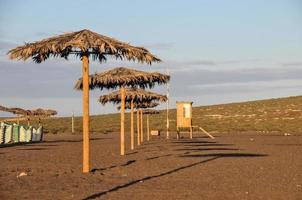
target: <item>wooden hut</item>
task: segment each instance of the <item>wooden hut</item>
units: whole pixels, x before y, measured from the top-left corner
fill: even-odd
[[[189,102],[179,101],[181,102],[176,102],[177,112],[177,139],[179,139],[180,135],[180,131],[183,129],[189,129],[190,133],[190,137],[191,139],[193,134],[192,113],[192,106],[193,102]]]

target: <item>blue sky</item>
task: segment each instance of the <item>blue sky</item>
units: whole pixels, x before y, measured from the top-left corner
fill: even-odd
[[[41,107],[57,109],[62,116],[68,115],[74,110],[76,114],[81,115],[81,93],[73,90],[74,83],[81,75],[81,61],[72,58],[68,61],[60,59],[51,59],[41,64],[35,64],[31,61],[9,61],[5,53],[10,49],[26,42],[30,42],[67,32],[76,31],[86,28],[104,35],[110,36],[137,46],[143,46],[162,59],[163,63],[150,66],[135,63],[110,60],[102,64],[91,62],[91,73],[104,70],[118,66],[126,66],[148,71],[157,71],[164,72],[168,69],[172,77],[171,84],[171,107],[175,106],[175,100],[193,100],[195,105],[205,105],[268,98],[301,95],[302,91],[302,2],[298,0],[268,0],[264,1],[256,0],[245,1],[237,0],[161,1],[76,1],[26,1],[0,0],[0,86],[0,105],[34,108]],[[91,114],[97,114],[117,111],[112,105],[104,107],[97,103],[98,96],[109,92],[96,90],[91,93]],[[154,90],[165,94],[165,87],[154,87]]]

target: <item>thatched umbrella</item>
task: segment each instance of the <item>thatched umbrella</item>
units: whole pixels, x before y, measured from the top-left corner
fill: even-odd
[[[37,108],[39,109],[31,110],[31,114],[29,115],[36,116],[39,118],[39,125],[41,125],[41,117],[48,117],[52,116],[57,115],[57,111],[51,109],[47,109]]]
[[[31,111],[29,110],[27,110],[20,108],[15,107],[11,108],[6,107],[2,106],[0,106],[0,110],[6,112],[13,113],[11,114],[17,115],[17,122],[19,125],[19,117],[22,116],[27,116],[27,122],[29,126],[29,116],[31,113]]]
[[[38,116],[52,116],[57,115],[57,111],[51,109],[47,109],[37,108],[39,109],[31,110],[31,115]]]
[[[131,45],[103,35],[85,29],[77,32],[68,33],[42,40],[42,41],[31,43],[27,43],[24,45],[11,50],[8,53],[11,59],[21,59],[25,60],[32,58],[35,62],[40,63],[52,56],[55,57],[59,57],[67,59],[69,55],[74,54],[82,60],[83,77],[83,172],[85,173],[89,172],[89,85],[88,81],[89,71],[89,56],[93,59],[102,62],[106,60],[106,56],[110,55],[117,59],[123,59],[141,62],[150,64],[153,62],[158,62],[161,60],[154,56],[147,50],[144,48],[132,46]]]
[[[114,69],[92,75],[89,76],[89,86],[91,89],[98,88],[102,89],[105,88],[109,89],[119,87],[121,88],[120,92],[121,98],[121,105],[125,105],[125,87],[137,87],[144,88],[148,87],[150,88],[157,84],[163,84],[169,82],[170,76],[162,74],[156,72],[150,73],[138,70],[123,67],[119,67]],[[124,136],[124,106],[122,106],[121,113],[121,133],[120,137],[121,145],[121,155],[125,155]],[[79,79],[75,86],[76,89],[82,89],[83,85],[83,79]]]
[[[3,107],[5,106],[0,106],[0,110],[3,111],[12,113],[16,115],[17,115],[18,125],[19,123],[19,117],[22,116],[26,116],[27,118],[27,122],[29,126],[30,122],[30,116],[38,116],[39,118],[39,125],[40,123],[40,117],[47,117],[52,116],[57,114],[57,111],[49,109],[44,109],[40,108],[33,110],[28,110],[20,108],[15,107],[11,108]]]
[[[167,100],[167,97],[150,91],[142,90],[144,89],[132,88],[124,88],[125,92],[125,96],[126,97],[122,98],[122,92],[120,91],[115,91],[111,93],[106,95],[102,95],[99,99],[100,103],[105,104],[109,102],[113,102],[113,103],[117,104],[121,103],[121,106],[120,105],[122,115],[124,115],[124,111],[123,110],[128,107],[131,111],[131,149],[134,149],[134,137],[133,116],[134,118],[133,110],[135,107],[142,106],[148,107],[152,106],[150,105],[152,101],[163,101],[163,102]],[[124,151],[124,144],[121,144],[121,152]],[[121,126],[124,126],[124,122],[122,122]],[[142,103],[146,103],[143,106]]]

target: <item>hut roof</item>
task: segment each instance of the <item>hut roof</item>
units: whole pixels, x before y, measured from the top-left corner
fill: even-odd
[[[164,95],[163,95],[149,91],[143,90],[144,89],[132,88],[125,88],[125,101],[127,102],[131,102],[132,99],[135,102],[142,102],[159,101],[163,102],[167,101],[167,97]],[[120,90],[109,93],[110,94],[100,96],[99,101],[99,102],[103,104],[103,105],[109,102],[113,102],[113,103],[117,104],[121,102],[121,94]]]
[[[24,43],[26,44],[13,49],[8,52],[11,59],[19,59],[26,60],[32,58],[35,62],[40,63],[46,60],[51,56],[56,57],[61,57],[67,59],[70,54],[74,54],[80,57],[85,53],[91,56],[93,60],[98,60],[101,62],[106,60],[106,55],[111,55],[118,59],[137,60],[135,61],[144,62],[150,64],[153,62],[160,62],[160,59],[157,58],[144,48],[138,47],[133,46],[128,43],[122,42],[113,38],[105,36],[99,34],[86,29],[80,31],[68,33],[48,38],[37,42],[29,43]]]
[[[153,108],[159,105],[159,103],[150,101],[146,102],[135,102],[134,104],[134,108],[136,109],[140,109]],[[131,105],[130,102],[126,102],[125,105],[125,109],[131,109]],[[119,111],[121,107],[120,105],[116,108],[118,108]]]
[[[152,88],[156,84],[162,84],[166,83],[170,80],[170,76],[156,72],[152,72],[152,73],[128,68],[124,67],[120,67],[99,73],[94,74],[89,76],[89,89],[99,88],[101,89],[105,88],[109,89],[123,86],[134,87],[146,88],[147,87]],[[80,78],[75,85],[75,89],[81,90],[83,86],[82,78]]]

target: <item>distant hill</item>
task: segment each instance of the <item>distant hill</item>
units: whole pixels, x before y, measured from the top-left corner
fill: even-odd
[[[202,127],[210,132],[218,133],[233,133],[256,132],[263,134],[283,134],[287,133],[294,134],[302,134],[302,96],[295,96],[297,97],[292,97],[254,101],[207,106],[193,107],[193,124],[202,126]],[[105,114],[107,115],[91,116],[91,132],[104,133],[119,131],[119,114]],[[43,120],[45,128],[49,133],[54,133],[71,132],[71,118],[63,117],[65,118],[55,118]],[[151,124],[151,128],[165,131],[166,111],[162,110],[160,114],[150,117]],[[171,132],[176,130],[176,109],[170,109],[170,122]],[[82,125],[82,117],[76,117],[75,122],[75,129],[77,133],[81,133]],[[130,115],[126,113],[126,129],[129,133]]]

